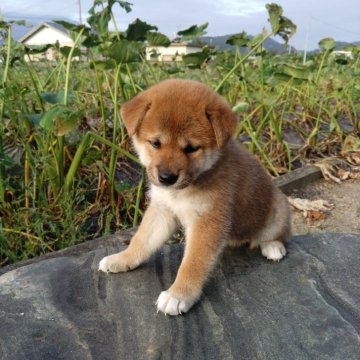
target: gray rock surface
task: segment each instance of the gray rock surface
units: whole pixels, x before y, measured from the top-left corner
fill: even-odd
[[[360,236],[347,234],[322,234],[314,236],[299,236],[292,239],[288,246],[289,254],[281,263],[270,263],[257,252],[245,249],[227,251],[208,282],[201,300],[188,314],[174,318],[156,313],[155,302],[160,291],[170,286],[175,277],[182,255],[183,245],[168,245],[149,262],[133,272],[108,275],[97,271],[98,262],[103,256],[119,250],[124,245],[103,247],[83,254],[71,255],[49,258],[17,268],[0,276],[0,359],[68,359],[252,359],[360,359],[360,260]]]

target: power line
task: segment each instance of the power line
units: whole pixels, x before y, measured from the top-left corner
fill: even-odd
[[[360,32],[357,32],[339,27],[338,25],[332,24],[317,18],[315,18],[312,16],[311,15],[311,19],[324,24],[333,28],[335,28],[339,30],[343,31],[357,35],[360,35]]]

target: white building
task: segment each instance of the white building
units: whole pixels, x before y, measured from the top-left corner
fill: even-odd
[[[198,52],[202,50],[202,46],[198,45],[192,45],[187,43],[181,42],[178,43],[174,42],[167,47],[161,46],[146,46],[146,59],[150,61],[160,61],[165,62],[178,61],[182,61],[182,56],[188,54]]]
[[[35,26],[18,41],[29,47],[34,46],[40,46],[50,44],[54,44],[58,43],[60,47],[63,46],[67,46],[72,47],[74,43],[70,37],[67,30],[65,28],[58,24],[50,22],[45,22]],[[55,48],[51,48],[42,54],[30,55],[31,59],[36,61],[42,59],[54,60],[57,56],[57,52]]]
[[[337,56],[342,56],[347,57],[351,59],[353,59],[353,55],[352,51],[348,50],[335,50],[334,49],[333,54]]]

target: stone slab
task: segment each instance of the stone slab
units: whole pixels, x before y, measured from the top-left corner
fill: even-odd
[[[50,258],[12,270],[0,276],[0,359],[8,360],[59,359],[102,359],[324,359],[360,359],[360,285],[358,278],[360,271],[360,234],[317,234],[319,235],[294,237],[289,244],[287,257],[279,263],[270,263],[256,251],[247,249],[227,250],[205,288],[201,301],[186,316],[170,317],[156,312],[155,302],[160,291],[171,285],[182,257],[183,248],[181,244],[166,246],[146,264],[134,271],[122,274],[105,274],[97,271],[98,262],[103,256],[122,249],[124,245],[103,247],[83,254]]]
[[[279,189],[287,195],[290,195],[293,190],[297,189],[302,188],[315,181],[323,178],[323,176],[320,168],[316,166],[305,166],[307,167],[300,168],[278,177],[274,179],[274,183],[278,186]]]

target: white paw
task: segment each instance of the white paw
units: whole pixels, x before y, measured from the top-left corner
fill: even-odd
[[[125,272],[131,269],[130,268],[125,260],[125,258],[122,253],[118,253],[120,254],[116,254],[104,257],[100,262],[99,265],[99,271],[102,271],[107,273],[110,272],[112,273]]]
[[[163,291],[159,296],[157,301],[156,303],[158,312],[160,311],[164,313],[166,315],[178,315],[187,312],[191,307],[195,301],[193,300],[181,300],[175,297],[171,296],[168,292],[169,291]]]
[[[279,261],[286,255],[286,250],[282,242],[276,241],[271,241],[269,242],[264,242],[260,244],[262,255],[268,259],[268,260]]]

